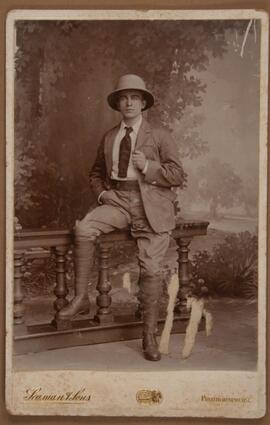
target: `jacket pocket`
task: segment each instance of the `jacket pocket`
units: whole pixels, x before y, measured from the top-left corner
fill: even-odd
[[[154,189],[156,193],[158,193],[160,196],[165,198],[173,202],[175,201],[177,196],[176,193],[169,189],[159,187]]]

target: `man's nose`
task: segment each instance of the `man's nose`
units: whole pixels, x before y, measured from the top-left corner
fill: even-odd
[[[127,104],[128,106],[132,104],[132,100],[131,97],[128,96],[127,99]]]

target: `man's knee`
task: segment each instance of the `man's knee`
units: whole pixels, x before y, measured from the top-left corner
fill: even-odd
[[[148,262],[143,261],[139,261],[140,269],[140,274],[142,278],[146,278],[159,277],[161,274],[161,266],[154,261]]]
[[[75,226],[74,231],[76,240],[77,239],[86,239],[94,241],[96,240],[100,233],[98,230],[91,226],[91,222],[88,221],[84,219],[80,220],[82,221],[77,220]]]

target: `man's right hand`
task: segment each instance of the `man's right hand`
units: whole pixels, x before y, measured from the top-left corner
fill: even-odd
[[[111,190],[106,190],[102,192],[101,193],[98,198],[98,202],[101,204],[105,203],[106,199],[110,199],[111,197],[111,193],[114,192],[110,189]]]
[[[103,191],[99,194],[98,199],[97,198],[99,204],[102,204],[103,202],[103,198],[104,194],[108,191],[106,190]]]

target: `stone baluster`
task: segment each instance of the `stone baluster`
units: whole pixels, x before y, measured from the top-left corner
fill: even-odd
[[[16,325],[20,325],[24,324],[25,320],[24,318],[25,308],[23,304],[24,297],[22,289],[22,275],[23,277],[22,268],[23,262],[24,252],[19,250],[14,252],[14,313],[13,311],[14,317],[14,322]]]
[[[192,239],[188,238],[180,238],[175,240],[178,246],[178,252],[179,274],[179,286],[178,299],[175,310],[178,313],[185,313],[186,308],[186,304],[187,294],[189,287],[189,275],[188,266],[189,260],[188,256],[189,250],[189,245]]]
[[[65,274],[66,270],[65,271],[66,255],[69,248],[68,246],[55,246],[56,260],[56,286],[54,292],[56,296],[56,300],[54,302],[54,308],[56,313],[52,324],[57,327],[58,330],[67,329],[71,328],[71,320],[59,320],[57,313],[64,307],[68,304],[68,300],[66,298],[68,291]]]
[[[113,322],[113,317],[111,309],[111,304],[112,300],[109,294],[111,288],[111,284],[109,279],[109,275],[108,271],[109,267],[109,249],[110,251],[109,244],[101,243],[99,247],[99,274],[97,288],[99,294],[96,299],[97,311],[95,316],[95,320],[102,324],[103,323],[108,323]]]

